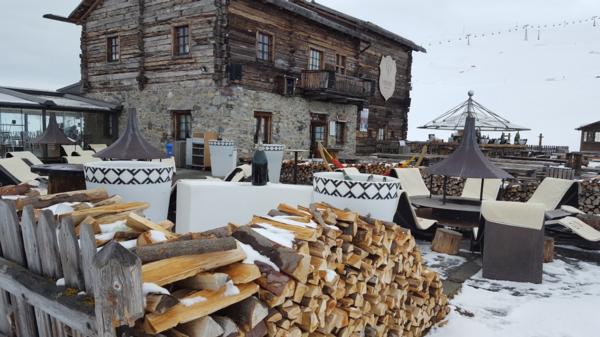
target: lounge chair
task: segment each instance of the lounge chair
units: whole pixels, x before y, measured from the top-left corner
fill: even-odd
[[[500,201],[483,201],[481,213],[483,229],[485,242],[483,250],[483,278],[521,282],[542,283],[544,233],[544,220],[545,208],[543,204],[531,202],[527,203]]]
[[[24,160],[29,166],[36,165],[42,165],[43,163],[40,159],[31,152],[29,151],[16,151],[14,152],[7,152],[6,154],[6,158],[20,158]]]
[[[96,152],[89,150],[85,150],[79,145],[61,145],[62,150],[65,152],[66,156],[83,156],[92,157],[92,155]]]
[[[481,196],[481,179],[467,178],[465,182],[461,197],[465,198],[469,198],[479,200]],[[502,179],[485,179],[484,183],[483,192],[483,200],[497,200],[500,189],[502,185]]]
[[[424,196],[429,196],[430,192],[425,183],[419,169],[417,168],[397,168],[392,170],[391,177],[399,178],[402,190],[406,191],[409,197]]]
[[[0,159],[0,174],[2,177],[1,181],[5,184],[20,184],[32,181],[41,178],[39,175],[31,172],[30,167],[22,158],[12,157],[14,158],[6,158]]]
[[[578,207],[579,199],[579,185],[577,181],[546,177],[538,187],[529,200],[524,204],[535,203],[543,204],[545,212],[550,211],[566,206]],[[474,229],[473,234],[473,239],[471,243],[471,250],[480,250],[483,243],[484,232],[480,230]]]
[[[108,146],[105,144],[90,144],[88,145],[93,152],[96,153],[102,150],[107,148]]]
[[[394,217],[394,222],[402,227],[410,229],[413,235],[418,238],[431,239],[435,233],[437,221],[425,218],[421,218],[416,215],[415,210],[410,201],[409,194],[405,191],[399,191],[400,194],[397,211]]]
[[[545,207],[545,211],[550,211],[558,208],[563,205],[567,205],[575,207],[579,207],[579,184],[577,181],[546,177],[540,184],[532,196],[527,202],[530,203],[542,203]]]

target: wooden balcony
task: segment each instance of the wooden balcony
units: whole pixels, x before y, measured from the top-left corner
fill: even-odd
[[[373,95],[374,86],[372,81],[345,75],[338,74],[333,71],[319,70],[313,71],[307,70],[302,72],[300,86],[305,97],[319,100],[332,101],[343,103],[359,102],[363,102]]]

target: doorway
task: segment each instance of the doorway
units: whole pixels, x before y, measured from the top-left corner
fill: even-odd
[[[318,149],[318,143],[320,142],[325,147],[327,147],[327,140],[328,136],[327,131],[327,115],[323,114],[311,114],[311,124],[310,128],[311,146],[311,152],[312,158],[316,158],[320,157]]]

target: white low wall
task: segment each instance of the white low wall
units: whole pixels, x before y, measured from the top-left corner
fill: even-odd
[[[180,233],[205,231],[221,227],[231,223],[242,225],[247,223],[251,220],[253,215],[264,215],[281,203],[285,203],[293,206],[302,205],[308,207],[312,200],[312,186],[279,184],[269,184],[265,186],[253,186],[249,183],[235,183],[219,181],[197,180],[179,180],[177,184],[177,226],[176,231]]]

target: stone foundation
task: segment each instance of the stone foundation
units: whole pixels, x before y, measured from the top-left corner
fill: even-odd
[[[235,141],[240,158],[247,159],[251,157],[255,146],[254,141],[255,120],[254,111],[267,112],[272,114],[272,143],[283,144],[289,149],[310,149],[310,126],[311,114],[326,114],[328,121],[346,121],[345,144],[336,144],[334,135],[329,137],[328,142],[330,146],[340,147],[342,155],[354,154],[356,146],[356,133],[357,107],[352,105],[328,103],[308,100],[301,97],[286,97],[276,94],[249,90],[241,87],[227,87],[219,90],[209,81],[200,83],[195,81],[169,84],[148,85],[143,91],[135,90],[104,93],[91,92],[86,96],[102,100],[122,103],[125,112],[129,108],[136,108],[142,132],[152,144],[162,149],[172,133],[173,124],[171,112],[179,110],[190,110],[192,114],[192,134],[201,134],[207,131],[217,132],[221,138]],[[120,132],[125,128],[126,118],[124,113],[119,120]]]

